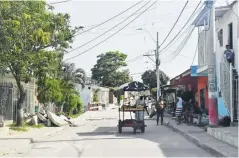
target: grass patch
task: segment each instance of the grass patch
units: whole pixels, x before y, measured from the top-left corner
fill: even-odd
[[[25,132],[29,130],[29,128],[25,125],[20,126],[16,126],[16,125],[17,124],[13,123],[9,125],[8,124],[9,129],[20,132]]]
[[[23,132],[25,132],[29,130],[29,128],[39,128],[37,129],[44,127],[44,125],[43,124],[33,125],[24,124],[21,126],[16,126],[16,124],[14,123],[9,125],[8,124],[9,129],[16,131]]]
[[[28,126],[31,128],[41,128],[46,127],[42,124],[40,124],[36,125]]]

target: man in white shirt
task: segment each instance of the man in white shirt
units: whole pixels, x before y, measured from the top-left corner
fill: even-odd
[[[141,121],[145,118],[143,118],[144,114],[143,116],[144,112],[145,111],[136,111],[135,114],[135,118],[137,121]],[[136,102],[136,106],[144,106],[144,98],[145,97],[141,96],[140,97]]]

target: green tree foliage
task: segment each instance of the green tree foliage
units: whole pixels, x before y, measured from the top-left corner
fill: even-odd
[[[119,86],[132,80],[129,75],[129,71],[127,70],[119,71],[120,68],[127,66],[126,61],[127,55],[118,51],[111,51],[104,54],[100,54],[100,55],[96,57],[98,58],[97,62],[91,70],[92,72],[92,78],[102,85],[102,86],[115,87]]]
[[[94,89],[93,92],[93,102],[99,102],[98,94],[100,90],[101,89]]]
[[[74,63],[63,63],[62,66],[63,70],[62,77],[65,81],[72,83],[81,85],[82,88],[86,87],[85,86],[86,73],[85,72],[83,69],[79,68],[76,69]]]
[[[144,84],[149,85],[150,89],[157,87],[157,80],[156,71],[154,70],[148,70],[146,71],[142,74],[141,78]],[[166,85],[169,80],[169,78],[164,72],[160,70],[160,77],[161,85]]]
[[[44,1],[2,1],[0,4],[0,61],[0,67],[10,70],[15,79],[20,95],[17,104],[18,115],[17,121],[17,125],[22,125],[22,109],[26,94],[24,90],[22,82],[28,83],[33,77],[37,77],[40,74],[46,77],[49,77],[50,73],[44,73],[44,70],[48,70],[46,72],[52,71],[54,67],[50,67],[60,59],[55,57],[62,55],[63,51],[68,48],[73,39],[74,35],[78,28],[74,29],[70,28],[70,18],[69,14],[53,13],[52,7],[47,7],[46,2]],[[56,81],[52,80],[47,80],[44,84],[57,86]],[[41,68],[42,64],[45,69]]]
[[[59,80],[50,78],[47,78],[43,83],[43,85],[38,85],[38,89],[37,89],[39,93],[38,94],[38,98],[39,102],[44,104],[46,107],[46,103],[56,102],[54,103],[62,101],[63,96],[60,83]]]

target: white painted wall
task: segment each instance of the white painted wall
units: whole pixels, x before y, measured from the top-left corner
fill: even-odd
[[[239,70],[239,66],[238,61],[239,61],[238,48],[238,18],[235,14],[239,15],[238,14],[238,3],[236,3],[232,6],[232,10],[229,10],[223,15],[224,16],[216,21],[216,36],[217,34],[219,30],[220,32],[220,29],[223,29],[223,46],[221,47],[218,40],[217,35],[216,37],[217,45],[217,65],[219,65],[222,57],[225,50],[225,46],[228,44],[229,30],[228,24],[233,23],[233,50],[235,54],[235,66],[237,70]],[[232,11],[233,9],[233,13]]]

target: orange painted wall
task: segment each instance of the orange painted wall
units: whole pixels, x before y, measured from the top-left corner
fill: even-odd
[[[204,88],[205,90],[205,102],[206,106],[205,104],[206,109],[208,109],[208,91],[206,87],[207,87],[208,81],[208,77],[206,77],[202,76],[204,77],[199,77],[197,78],[198,82],[197,80],[198,86],[198,99],[199,105],[201,105],[200,100],[200,90]]]

